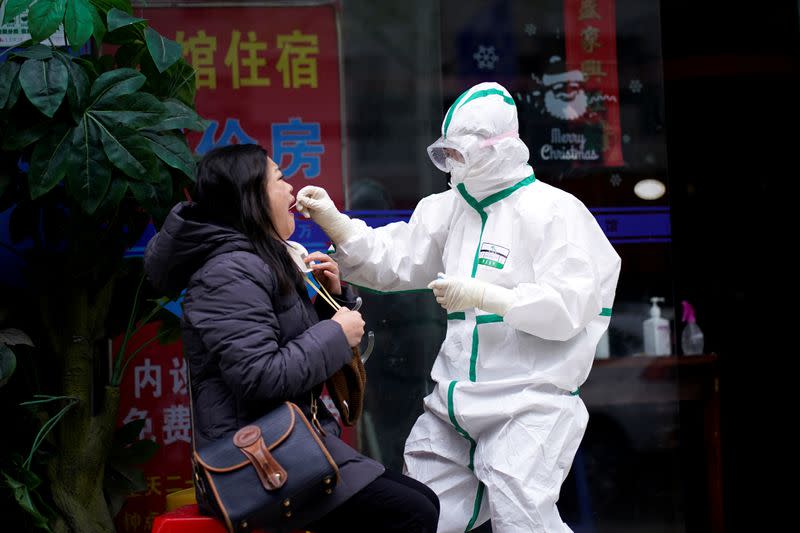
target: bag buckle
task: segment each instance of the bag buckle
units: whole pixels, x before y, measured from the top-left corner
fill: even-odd
[[[270,491],[280,488],[286,483],[288,475],[283,467],[274,458],[265,444],[259,427],[251,425],[242,428],[234,435],[233,442],[251,462],[265,490]]]

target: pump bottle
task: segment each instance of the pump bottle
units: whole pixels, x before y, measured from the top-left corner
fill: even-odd
[[[664,302],[664,297],[653,297],[649,299],[652,303],[650,310],[650,318],[643,321],[644,352],[650,356],[655,356],[668,355],[671,353],[670,330],[669,321],[661,316],[661,310],[658,305],[658,302]]]
[[[682,321],[686,323],[681,336],[681,347],[684,355],[697,355],[703,353],[704,343],[704,336],[696,321],[694,307],[686,300],[682,301],[683,309]]]

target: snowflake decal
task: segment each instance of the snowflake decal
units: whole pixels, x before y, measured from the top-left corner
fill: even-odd
[[[622,136],[622,140],[624,144],[629,144],[631,140],[631,138],[629,134],[625,134]]]
[[[494,46],[487,46],[480,45],[478,51],[473,54],[473,58],[477,61],[479,69],[494,70],[495,65],[499,58],[495,52]]]
[[[617,187],[621,184],[622,180],[619,174],[615,173],[611,175],[610,182],[613,187]]]
[[[532,23],[527,23],[524,28],[524,32],[529,36],[534,36],[537,32],[537,27]]]
[[[634,79],[629,83],[629,87],[630,91],[636,94],[640,93],[643,87],[643,86],[640,80],[636,79]]]

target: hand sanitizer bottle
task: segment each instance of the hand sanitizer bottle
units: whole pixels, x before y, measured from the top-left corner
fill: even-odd
[[[661,311],[658,306],[658,302],[664,302],[664,297],[653,297],[649,299],[652,303],[650,311],[650,318],[643,321],[644,350],[647,355],[654,356],[667,355],[671,354],[670,331],[669,321],[661,317]]]
[[[595,359],[610,359],[610,348],[609,343],[608,330],[606,330],[603,335],[600,339],[596,348]]]
[[[681,338],[681,346],[684,355],[697,355],[703,353],[704,343],[704,336],[696,321],[694,307],[686,300],[682,301],[683,309],[682,321],[687,323],[683,330]]]

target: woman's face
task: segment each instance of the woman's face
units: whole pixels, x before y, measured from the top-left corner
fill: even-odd
[[[290,209],[294,202],[294,197],[291,193],[293,188],[289,183],[284,180],[282,172],[277,165],[271,158],[267,157],[267,171],[266,190],[269,201],[270,215],[271,221],[280,238],[286,240],[291,236],[295,228],[295,220],[293,212]]]

